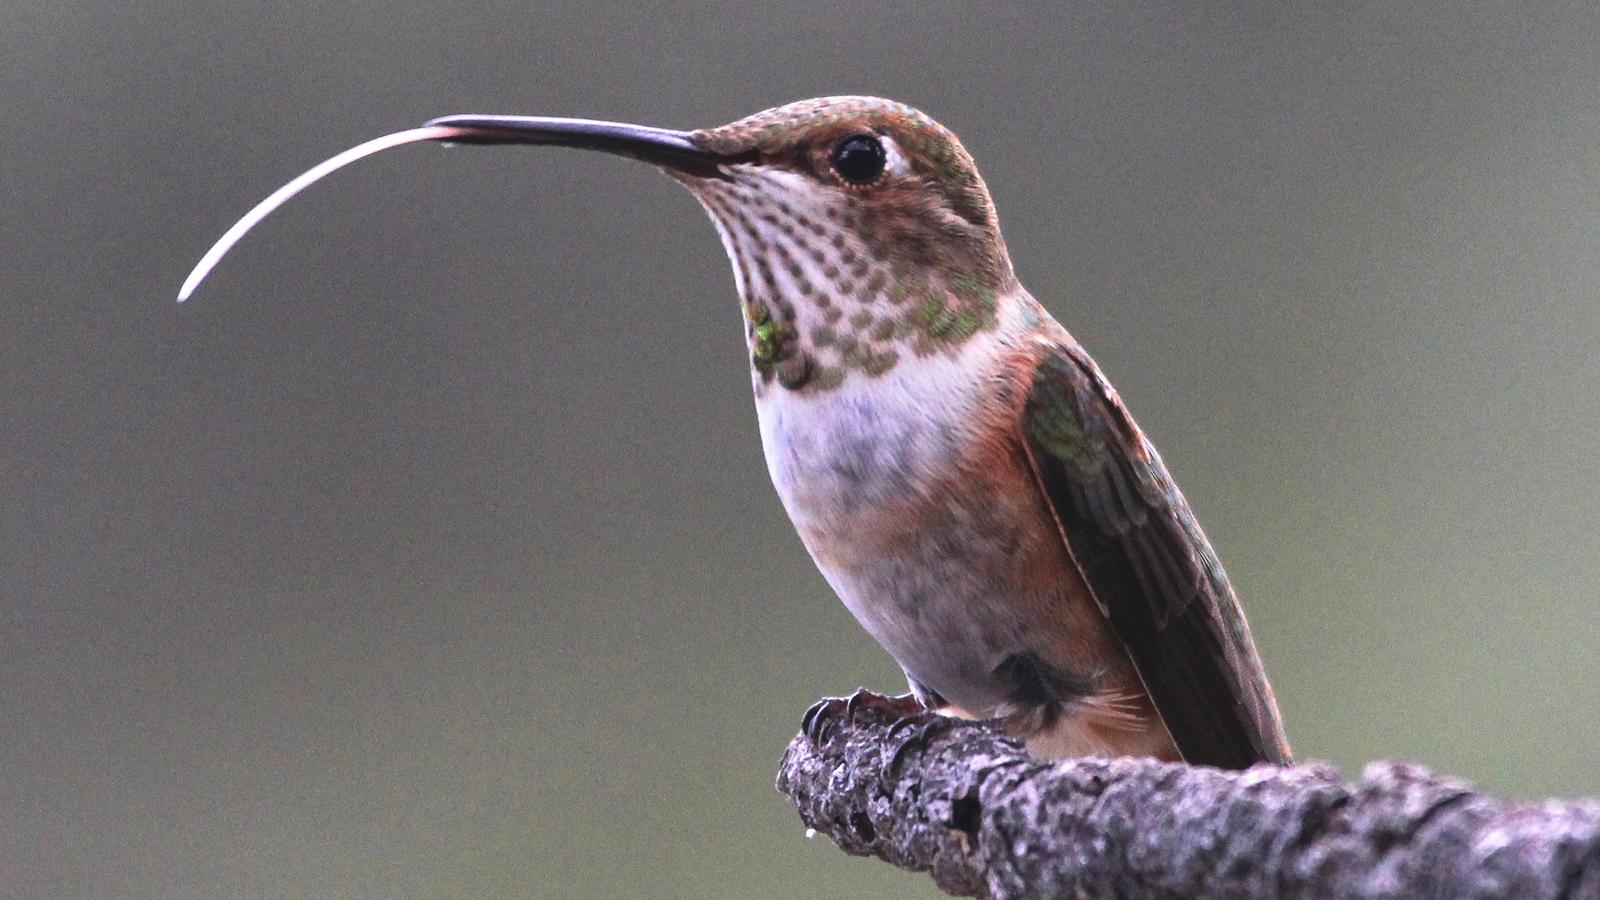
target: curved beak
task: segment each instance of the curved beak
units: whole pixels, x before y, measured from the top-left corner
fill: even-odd
[[[230,228],[197,263],[180,289],[178,300],[184,302],[232,246],[267,215],[310,184],[355,161],[390,148],[418,142],[436,142],[466,144],[516,144],[560,146],[601,151],[654,164],[675,173],[702,178],[728,177],[719,166],[746,158],[723,156],[698,146],[687,132],[596,120],[508,115],[453,115],[432,120],[424,126],[380,137],[353,147],[309,169],[261,201]]]
[[[639,160],[700,177],[714,177],[723,158],[697,145],[686,132],[613,122],[570,118],[500,115],[451,115],[430,120],[424,127],[445,127],[459,130],[447,140],[452,143],[549,145],[594,150]]]

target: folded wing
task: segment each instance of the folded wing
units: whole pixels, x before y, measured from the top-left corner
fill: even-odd
[[[1179,750],[1188,762],[1241,769],[1259,761],[1287,764],[1292,760],[1276,706],[1240,607],[1219,561],[1160,459],[1087,353],[1069,342],[1055,342],[1036,365],[1020,424],[1034,473],[1072,557],[1132,661]]]

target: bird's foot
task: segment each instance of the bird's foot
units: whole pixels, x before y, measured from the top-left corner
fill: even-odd
[[[858,713],[868,710],[889,716],[898,720],[920,715],[927,710],[914,695],[884,696],[861,687],[847,697],[829,697],[814,703],[802,716],[801,731],[814,745],[822,745],[832,738],[838,727],[853,725]]]
[[[883,765],[884,775],[891,777],[897,775],[907,755],[912,752],[925,750],[935,737],[962,723],[962,720],[947,716],[922,717],[918,716],[903,716],[891,724],[884,738],[885,747],[893,743],[904,734],[903,738],[890,753]]]

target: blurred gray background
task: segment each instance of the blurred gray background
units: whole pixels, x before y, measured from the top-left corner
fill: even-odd
[[[401,148],[347,169],[289,205],[241,244],[188,306],[171,302],[187,269],[238,214],[309,164],[365,139],[457,111],[583,115],[695,128],[810,95],[866,91],[918,104],[963,136],[988,176],[1021,279],[1090,347],[1167,458],[1237,582],[1300,754],[1356,773],[1370,758],[1411,757],[1518,798],[1600,793],[1600,484],[1600,19],[1587,4],[1093,7],[715,5],[667,14],[529,4],[92,4],[9,0],[0,24],[0,892],[7,896],[931,897],[932,883],[809,840],[771,782],[778,757],[810,700],[862,684],[900,690],[899,672],[854,624],[811,565],[768,485],[756,431],[731,277],[714,232],[686,191],[644,166],[569,150]]]

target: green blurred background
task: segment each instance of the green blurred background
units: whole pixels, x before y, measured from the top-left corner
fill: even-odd
[[[964,136],[992,186],[1020,277],[1093,351],[1166,457],[1236,579],[1301,757],[1333,761],[1350,775],[1375,757],[1412,757],[1518,798],[1600,793],[1600,551],[1600,18],[1589,5],[1380,4],[1296,11],[1249,6],[701,6],[665,14],[529,4],[94,4],[10,0],[0,10],[0,830],[0,894],[19,896],[930,897],[932,883],[808,840],[771,778],[808,702],[861,684],[899,690],[900,674],[835,601],[790,529],[763,471],[730,273],[712,229],[686,191],[642,165],[569,151],[405,147],[346,170],[285,208],[241,245],[188,306],[171,300],[197,256],[249,205],[310,164],[364,139],[456,111],[582,115],[695,128],[810,95],[865,91],[916,103]]]

